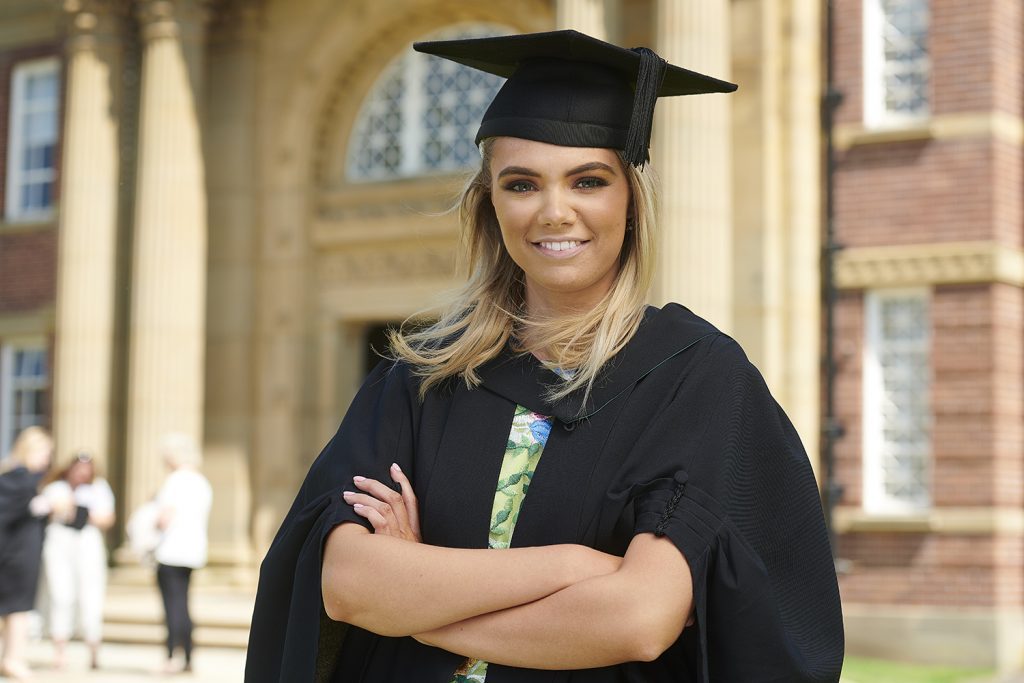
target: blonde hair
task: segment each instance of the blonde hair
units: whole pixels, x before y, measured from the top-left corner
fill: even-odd
[[[603,366],[631,340],[643,318],[647,293],[652,281],[655,261],[656,183],[651,171],[638,169],[619,159],[630,187],[630,210],[632,229],[626,231],[617,277],[603,299],[591,310],[542,321],[528,319],[524,310],[525,284],[522,270],[515,264],[505,248],[491,198],[491,159],[493,139],[487,139],[481,144],[482,165],[465,186],[458,207],[461,229],[461,265],[468,273],[468,282],[454,293],[437,322],[419,331],[392,331],[389,335],[393,357],[408,362],[422,379],[420,396],[451,377],[460,377],[469,387],[480,384],[477,368],[500,353],[509,341],[518,353],[545,351],[548,366],[573,370],[572,375],[551,389],[549,398],[556,401],[582,388],[587,399]]]
[[[202,454],[192,437],[183,433],[168,433],[161,437],[158,448],[161,455],[173,468],[188,466],[199,468],[202,464]]]
[[[10,469],[20,466],[27,465],[30,454],[42,449],[52,452],[54,443],[52,438],[46,430],[38,426],[30,426],[20,432],[14,442],[5,463],[5,469]]]

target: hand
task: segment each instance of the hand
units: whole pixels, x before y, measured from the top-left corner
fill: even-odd
[[[392,478],[401,487],[401,495],[379,481],[358,476],[353,479],[355,485],[362,493],[347,491],[343,493],[343,500],[353,506],[355,513],[371,522],[375,534],[383,534],[419,543],[421,539],[417,500],[412,485],[397,464],[393,464],[390,470]]]

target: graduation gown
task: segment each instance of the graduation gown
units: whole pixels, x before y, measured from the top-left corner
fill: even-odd
[[[532,356],[507,351],[481,368],[482,386],[472,389],[457,381],[419,401],[417,380],[403,363],[383,363],[366,379],[337,432],[313,464],[262,565],[246,666],[246,683],[327,680],[347,683],[401,681],[448,683],[463,657],[404,638],[385,638],[325,617],[320,588],[321,551],[328,531],[341,522],[365,523],[340,497],[356,473],[391,483],[387,468],[396,461],[411,480],[419,500],[423,542],[459,548],[487,548],[491,505],[516,404],[556,419],[518,518],[512,546],[576,543],[622,555],[635,534],[649,532],[669,538],[686,557],[692,576],[696,620],[657,661],[575,671],[537,671],[491,664],[486,683],[623,682],[838,682],[843,656],[843,631],[838,589],[816,482],[795,430],[737,344],[685,308],[672,304],[648,311],[636,335],[610,363],[585,405],[579,395],[551,404],[543,390],[557,379]]]
[[[0,616],[31,610],[34,606],[39,578],[44,532],[45,518],[34,517],[29,510],[30,501],[38,494],[38,485],[44,473],[31,471],[24,467],[18,467],[0,475]]]

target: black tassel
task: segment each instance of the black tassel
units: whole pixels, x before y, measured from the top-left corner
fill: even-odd
[[[642,167],[649,159],[648,151],[653,123],[654,109],[666,70],[666,61],[649,48],[641,47],[632,49],[640,55],[640,61],[636,81],[632,115],[624,149],[624,159],[633,166]]]

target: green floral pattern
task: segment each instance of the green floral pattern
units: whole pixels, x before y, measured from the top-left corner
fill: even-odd
[[[492,508],[489,538],[489,549],[503,549],[509,547],[522,504],[551,430],[552,418],[532,412],[521,406],[516,406]],[[455,672],[450,683],[485,683],[487,671],[487,661],[467,659]]]

